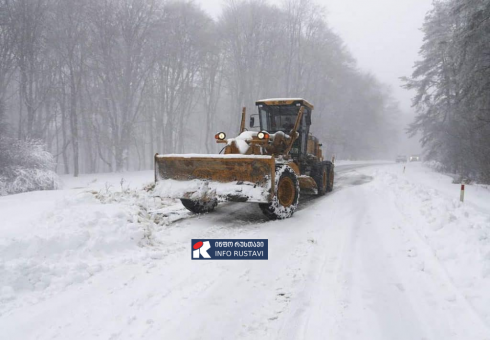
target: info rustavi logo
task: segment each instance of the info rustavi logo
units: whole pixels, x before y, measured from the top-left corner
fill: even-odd
[[[191,259],[194,260],[268,260],[268,239],[191,239]]]
[[[211,248],[210,242],[208,241],[197,241],[193,246],[193,258],[196,259],[200,258],[201,255],[204,258],[211,258],[207,252],[207,250]]]

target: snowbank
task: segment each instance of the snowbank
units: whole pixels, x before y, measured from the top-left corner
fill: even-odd
[[[149,189],[144,190],[142,186],[132,189],[120,179],[113,181],[114,186],[108,183],[103,184],[88,177],[90,188],[55,193],[55,201],[50,205],[44,207],[44,214],[34,209],[29,211],[25,201],[37,197],[39,193],[28,193],[0,198],[0,206],[10,209],[14,215],[20,213],[15,209],[11,209],[9,204],[1,204],[13,202],[12,208],[19,207],[24,215],[31,216],[31,219],[8,218],[8,211],[0,208],[0,214],[7,218],[5,228],[0,228],[0,316],[10,310],[46,299],[67,289],[71,286],[89,280],[98,273],[132,263],[145,263],[161,257],[165,252],[153,236],[157,228],[189,216],[189,212],[178,201],[153,197]],[[144,177],[147,183],[152,172],[147,172],[142,176],[126,175],[134,181]],[[98,186],[105,189],[94,190]],[[83,179],[74,179],[75,183]]]
[[[91,193],[82,193],[58,203],[56,210],[45,215],[43,219],[34,224],[30,233],[16,237],[0,240],[0,247],[0,301],[12,299],[19,293],[45,290],[45,297],[60,290],[67,286],[87,279],[101,270],[126,261],[130,261],[144,236],[144,229],[135,222],[129,212],[115,205],[101,205]]]

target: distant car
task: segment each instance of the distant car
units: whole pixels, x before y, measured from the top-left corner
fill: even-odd
[[[412,155],[411,157],[410,155],[410,162],[415,162],[420,161],[420,156],[416,155]]]
[[[407,156],[403,155],[398,155],[396,158],[396,163],[401,163],[399,162],[406,163],[407,161]]]

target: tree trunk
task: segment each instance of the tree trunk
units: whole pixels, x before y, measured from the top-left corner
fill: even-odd
[[[77,94],[76,87],[73,69],[70,72],[70,120],[71,136],[73,155],[74,177],[79,177],[79,143],[78,128],[77,105]]]

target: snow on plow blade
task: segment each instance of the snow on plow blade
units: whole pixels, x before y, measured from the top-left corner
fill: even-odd
[[[162,197],[192,199],[204,201],[217,198],[222,201],[251,202],[266,203],[272,201],[272,183],[274,183],[275,161],[272,156],[242,155],[157,155],[155,157],[155,167],[156,195]]]

